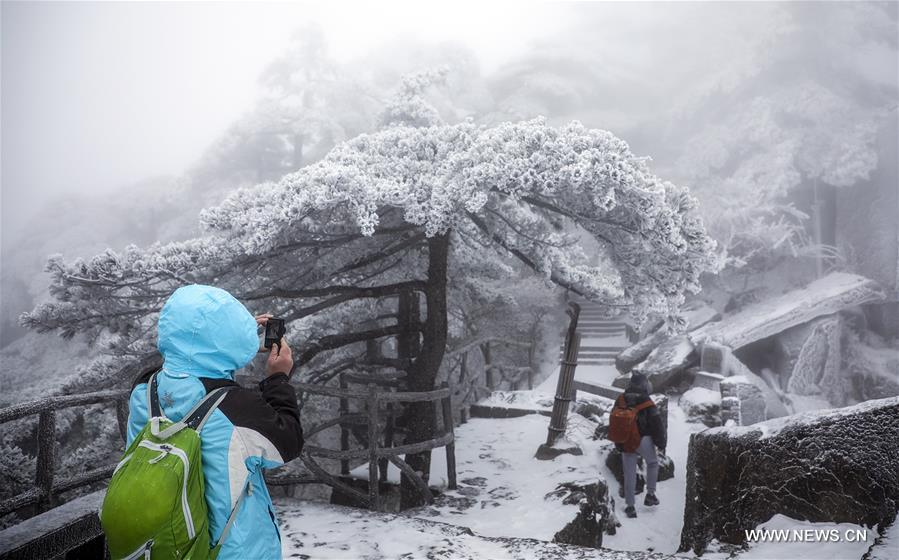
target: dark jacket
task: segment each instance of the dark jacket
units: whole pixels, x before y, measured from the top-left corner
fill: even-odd
[[[660,449],[665,449],[667,445],[667,433],[659,411],[657,407],[654,405],[637,412],[637,424],[639,432],[641,436],[651,436],[653,441],[654,445]],[[644,392],[633,392],[629,390],[624,393],[625,404],[629,407],[633,407],[646,401],[651,400],[648,394]]]

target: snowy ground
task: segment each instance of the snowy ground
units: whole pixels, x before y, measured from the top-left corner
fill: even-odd
[[[555,560],[659,560],[670,557],[657,554],[639,554],[611,551],[599,552],[593,549],[551,543],[532,538],[488,537],[456,525],[404,515],[370,512],[358,509],[311,502],[281,499],[276,502],[280,516],[284,558],[301,558],[319,560],[407,559],[488,560],[512,559]]]
[[[655,552],[654,558],[674,555],[679,544],[683,518],[685,491],[684,471],[690,434],[705,429],[702,424],[690,423],[673,394],[669,407],[669,440],[667,452],[675,464],[675,478],[659,483],[657,493],[662,505],[652,508],[642,506],[642,494],[637,499],[638,519],[627,519],[623,514],[623,499],[618,498],[618,484],[604,464],[610,443],[591,439],[596,424],[577,414],[570,414],[568,436],[584,450],[583,456],[563,455],[549,462],[534,459],[536,448],[545,441],[549,419],[538,414],[502,419],[474,418],[456,429],[457,490],[446,490],[445,454],[441,448],[433,453],[431,485],[444,489],[433,505],[406,511],[399,515],[372,513],[307,502],[280,501],[285,557],[341,558],[645,558],[645,552]],[[577,505],[563,505],[560,499],[545,497],[562,482],[594,482],[599,474],[607,480],[621,525],[615,535],[604,535],[604,547],[626,553],[601,552],[549,544],[555,534],[577,515]],[[861,558],[876,534],[869,530],[868,542],[761,542],[736,553],[739,559],[753,560]],[[517,393],[511,406],[542,408],[551,400],[557,378],[555,374],[530,395]],[[859,528],[833,524],[809,524],[777,515],[768,524],[771,528],[840,530]],[[590,366],[578,369],[578,379],[583,375],[607,384],[615,374],[614,367]],[[730,551],[717,552],[714,546],[703,558],[722,560],[734,557]],[[391,465],[388,480],[398,481],[400,475]],[[362,478],[368,473],[364,466],[354,472]],[[505,401],[494,397],[495,404]]]

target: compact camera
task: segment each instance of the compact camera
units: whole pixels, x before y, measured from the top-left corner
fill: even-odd
[[[280,351],[281,340],[285,333],[286,333],[285,320],[276,318],[269,318],[265,324],[264,347],[270,350],[273,345],[277,345]]]

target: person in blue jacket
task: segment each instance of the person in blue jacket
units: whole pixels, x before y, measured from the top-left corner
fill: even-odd
[[[287,379],[293,363],[290,347],[283,338],[280,348],[274,345],[266,363],[267,377],[259,383],[259,391],[242,388],[233,380],[234,372],[248,364],[261,348],[257,328],[268,320],[268,315],[254,316],[227,291],[210,286],[188,285],[177,289],[164,304],[158,320],[158,348],[164,359],[158,378],[158,397],[163,414],[176,422],[209,392],[220,387],[234,386],[201,430],[201,449],[211,543],[217,542],[233,509],[238,506],[237,515],[227,534],[219,555],[219,560],[244,559],[264,560],[281,558],[280,535],[272,502],[263,477],[264,470],[280,466],[299,456],[304,441],[295,391]],[[147,372],[137,379],[131,392],[127,439],[129,445],[148,421],[146,385],[153,372]]]

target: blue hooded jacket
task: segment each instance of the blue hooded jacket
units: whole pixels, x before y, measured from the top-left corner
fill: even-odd
[[[229,293],[219,288],[200,285],[189,285],[177,289],[165,303],[158,320],[158,347],[165,361],[158,377],[158,395],[163,414],[175,422],[209,392],[219,387],[234,386],[201,430],[201,447],[211,542],[217,542],[232,510],[243,492],[247,493],[219,554],[218,559],[281,559],[281,543],[273,506],[263,477],[264,469],[277,467],[299,456],[303,441],[296,396],[285,372],[269,376],[260,383],[259,391],[239,388],[233,379],[235,371],[245,366],[257,353],[259,346],[256,321],[251,313]],[[127,440],[129,445],[148,421],[145,387],[152,372],[140,376],[131,392]]]

